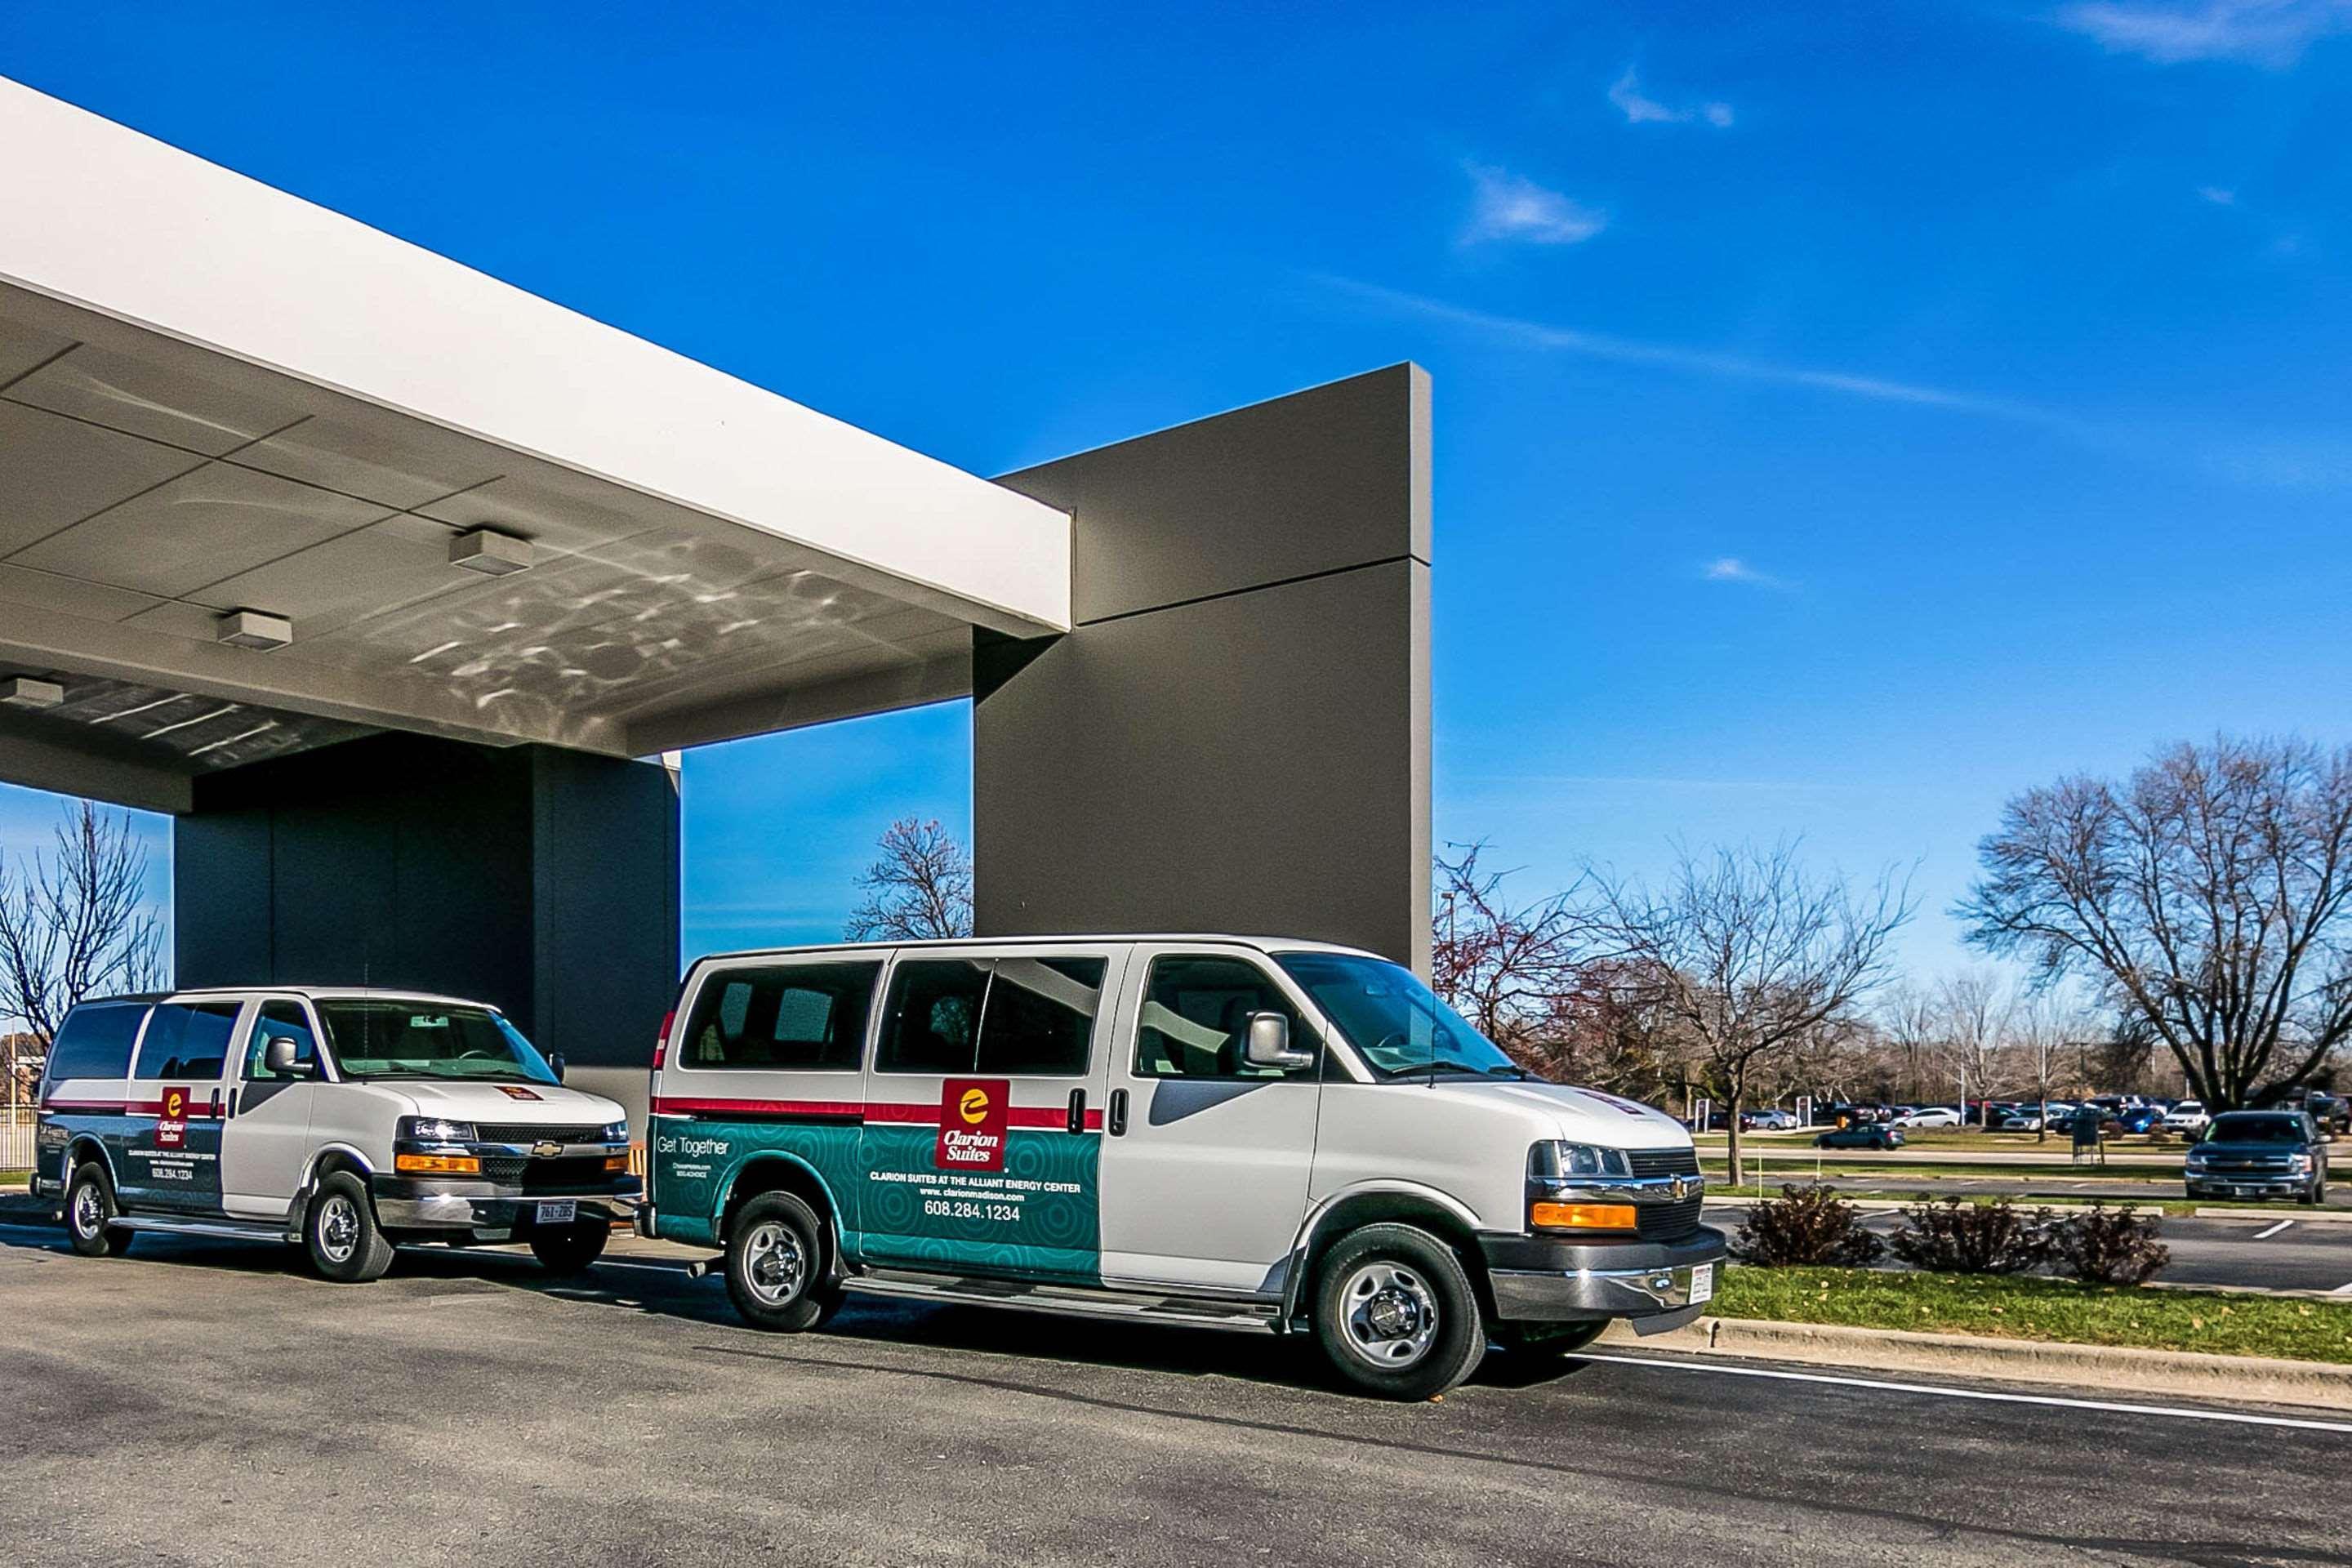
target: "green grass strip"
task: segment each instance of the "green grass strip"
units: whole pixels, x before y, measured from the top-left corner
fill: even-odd
[[[1708,1310],[1722,1317],[2009,1338],[2023,1340],[2352,1363],[2352,1305],[2281,1298],[2088,1286],[2047,1278],[1941,1275],[1825,1268],[1769,1268],[1737,1266],[1727,1270]]]

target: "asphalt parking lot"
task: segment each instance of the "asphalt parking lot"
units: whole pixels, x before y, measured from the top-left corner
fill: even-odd
[[[2068,1549],[2102,1563],[2305,1563],[2347,1560],[2334,1479],[2352,1458],[2352,1418],[2172,1406],[2159,1388],[2085,1391],[2126,1411],[1958,1385],[1927,1391],[1628,1352],[1545,1371],[1493,1355],[1477,1381],[1434,1405],[1391,1406],[1332,1392],[1296,1345],[1270,1339],[1079,1322],[975,1310],[851,1306],[824,1332],[777,1338],[738,1326],[717,1283],[687,1279],[675,1250],[631,1243],[577,1282],[558,1285],[517,1254],[408,1251],[379,1285],[323,1285],[278,1248],[142,1237],[123,1259],[83,1260],[46,1226],[0,1226],[0,1296],[11,1308],[0,1385],[8,1411],[0,1537],[27,1564],[348,1562],[961,1563],[1349,1563],[1618,1564],[2041,1563]]]

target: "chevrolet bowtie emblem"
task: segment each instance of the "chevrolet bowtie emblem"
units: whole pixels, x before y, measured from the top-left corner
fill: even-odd
[[[563,1145],[559,1142],[551,1141],[541,1141],[531,1146],[530,1152],[534,1157],[544,1158],[553,1158],[562,1152]]]
[[[1677,1202],[1685,1199],[1688,1194],[1688,1183],[1683,1175],[1677,1174],[1673,1177],[1671,1189],[1674,1197]]]

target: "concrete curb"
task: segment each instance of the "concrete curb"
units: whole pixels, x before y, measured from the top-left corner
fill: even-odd
[[[2200,1206],[2193,1211],[2194,1217],[2230,1219],[2270,1223],[2284,1219],[2302,1223],[2352,1224],[2352,1208],[2307,1207],[2298,1205],[2283,1205],[2275,1210],[2255,1210],[2207,1206]]]
[[[1800,1323],[1702,1318],[1685,1327],[1645,1339],[1636,1335],[1625,1321],[1612,1322],[1598,1342],[1613,1348],[1655,1350],[1732,1358],[1797,1363],[1841,1368],[2069,1386],[2137,1403],[2158,1404],[2176,1398],[2321,1407],[2341,1412],[2352,1406],[2352,1366],[2260,1358]]]

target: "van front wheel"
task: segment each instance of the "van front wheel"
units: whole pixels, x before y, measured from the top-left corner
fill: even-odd
[[[802,1331],[820,1325],[839,1303],[839,1293],[826,1271],[825,1229],[810,1205],[790,1193],[773,1192],[751,1198],[735,1215],[727,1237],[725,1277],[730,1298],[740,1315],[754,1326],[775,1331]]]
[[[1325,1258],[1318,1271],[1314,1315],[1318,1337],[1327,1358],[1342,1376],[1363,1391],[1397,1400],[1424,1400],[1441,1394],[1471,1376],[1486,1352],[1486,1335],[1475,1294],[1459,1258],[1441,1239],[1413,1226],[1384,1222],[1364,1226],[1342,1237]]]
[[[370,1282],[385,1275],[394,1258],[394,1247],[379,1226],[367,1188],[359,1177],[345,1170],[329,1174],[320,1184],[308,1206],[303,1227],[305,1248],[315,1272],[334,1282]]]

